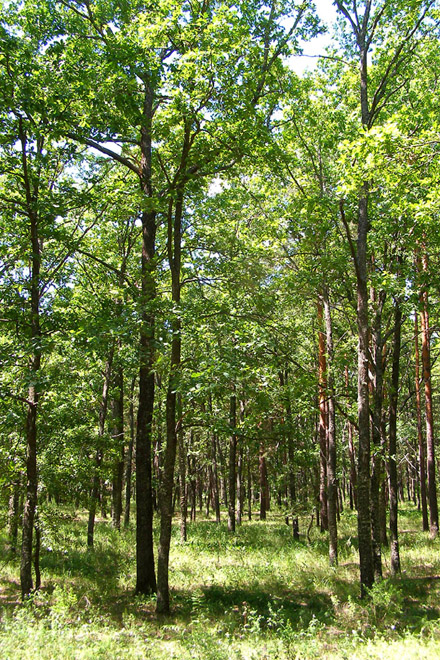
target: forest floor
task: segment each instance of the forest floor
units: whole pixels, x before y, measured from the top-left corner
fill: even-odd
[[[402,575],[396,579],[389,578],[389,552],[384,550],[384,580],[374,587],[369,598],[360,601],[355,514],[345,510],[339,528],[339,568],[329,569],[327,538],[313,527],[310,544],[302,533],[300,540],[294,542],[281,514],[271,514],[267,522],[245,521],[234,536],[227,533],[225,520],[221,525],[203,518],[188,525],[188,542],[181,543],[176,520],[170,562],[170,583],[172,587],[172,613],[168,616],[155,615],[155,599],[134,595],[135,569],[134,526],[118,534],[107,520],[98,520],[94,551],[86,550],[86,517],[67,509],[50,508],[45,511],[41,558],[42,588],[28,603],[20,604],[19,560],[7,552],[5,535],[0,536],[0,654],[1,660],[50,659],[112,659],[271,660],[319,658],[399,658],[403,660],[440,658],[440,540],[431,541],[421,530],[420,513],[408,504],[400,514]],[[302,520],[301,532],[306,530],[308,521]]]

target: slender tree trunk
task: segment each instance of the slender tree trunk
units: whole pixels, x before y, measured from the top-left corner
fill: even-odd
[[[387,293],[380,291],[378,298],[376,311],[373,324],[374,360],[373,398],[372,425],[373,456],[372,461],[371,486],[371,505],[372,539],[374,569],[375,579],[380,579],[382,575],[380,512],[380,488],[382,481],[383,464],[382,457],[382,414],[384,390],[383,385],[383,350],[384,344],[382,334],[382,313]],[[376,293],[373,291],[373,301]]]
[[[429,503],[430,523],[430,534],[433,539],[438,535],[439,526],[438,519],[438,508],[436,487],[434,429],[432,403],[431,368],[430,351],[430,334],[429,317],[428,294],[426,282],[420,295],[421,309],[422,356],[423,374],[425,397],[425,407],[426,429],[427,453],[428,499]],[[428,270],[428,258],[425,250],[424,250],[420,266],[420,258],[418,261],[418,266],[419,272],[422,268],[425,277]]]
[[[418,319],[417,312],[415,315],[415,380],[416,402],[417,426],[418,445],[419,465],[420,491],[420,495],[422,511],[422,519],[423,531],[429,531],[427,500],[426,489],[426,467],[425,448],[422,430],[421,397],[420,388],[420,367]]]
[[[178,434],[178,445],[179,467],[180,508],[180,535],[183,542],[187,542],[187,521],[188,501],[187,494],[186,471],[186,464],[187,458],[182,425],[179,425]],[[181,397],[180,393],[178,399],[179,416],[181,419],[182,413]]]
[[[111,346],[105,367],[103,388],[99,414],[98,441],[98,445],[95,457],[95,469],[93,479],[89,510],[87,533],[87,544],[88,548],[93,548],[94,542],[95,521],[97,504],[99,500],[100,480],[100,476],[99,472],[101,467],[103,455],[102,440],[105,433],[105,427],[108,405],[108,397],[109,393],[113,361],[115,346],[113,341]]]
[[[170,369],[166,401],[166,434],[167,438],[160,491],[160,534],[158,556],[157,600],[156,611],[160,613],[168,613],[170,608],[169,595],[169,558],[172,524],[172,508],[175,462],[178,439],[178,426],[181,422],[176,419],[177,392],[181,358],[181,325],[180,314],[173,315]],[[172,299],[176,309],[180,307],[181,287],[180,281],[181,267],[181,245],[183,202],[184,197],[182,186],[177,191],[173,220],[173,199],[169,200],[168,221],[168,253],[172,282]],[[182,161],[185,162],[185,149],[188,149],[189,129],[187,126],[185,133]]]
[[[343,202],[340,203],[341,214],[347,233],[356,273],[357,293],[358,364],[358,465],[357,486],[358,540],[359,548],[361,596],[364,597],[374,581],[374,562],[373,555],[370,498],[370,437],[368,367],[369,363],[369,353],[367,249],[367,236],[369,228],[368,201],[369,184],[365,180],[358,202],[357,235],[357,249],[355,249],[343,208]],[[359,23],[355,2],[354,7],[354,18],[350,22],[356,42],[359,58],[359,95],[361,119],[364,128],[369,129],[371,120],[368,93],[368,54],[370,42],[367,38],[367,32],[370,27],[370,2],[365,12],[363,20]],[[339,12],[347,18],[349,14],[344,2],[335,0]]]
[[[425,393],[425,405],[427,452],[428,494],[430,517],[430,534],[433,539],[438,535],[439,526],[438,517],[438,508],[436,486],[435,463],[434,424],[433,420],[431,378],[430,347],[430,334],[429,323],[428,300],[427,292],[425,290],[422,295],[421,329],[422,331],[422,355],[423,373]]]
[[[397,420],[398,386],[399,388],[399,368],[401,345],[401,331],[402,315],[399,302],[396,299],[395,304],[394,321],[395,325],[394,330],[394,339],[392,369],[392,379],[390,395],[389,438],[389,473],[390,495],[390,530],[391,552],[391,573],[394,575],[400,573],[400,558],[398,536],[398,499],[397,476],[397,463],[396,459],[397,443],[397,434],[396,430]]]
[[[243,439],[241,436],[237,445],[238,452],[237,459],[237,500],[236,521],[237,525],[242,525],[242,520],[244,499],[243,486]],[[244,401],[240,400],[240,422],[243,427],[245,412],[245,405]]]
[[[236,397],[235,392],[230,397],[230,426],[229,457],[229,495],[228,499],[229,503],[228,508],[228,532],[235,532],[236,497],[236,460],[237,448],[236,421]]]
[[[337,519],[337,495],[336,450],[335,400],[332,369],[333,363],[333,346],[332,323],[330,305],[327,291],[325,291],[323,298],[326,333],[327,365],[328,418],[328,453],[327,476],[328,514],[329,544],[329,561],[331,566],[336,566],[338,562]]]
[[[252,500],[253,496],[252,487],[252,476],[251,455],[250,448],[248,445],[247,450],[247,491],[248,513],[248,520],[251,521],[252,519]]]
[[[212,457],[212,475],[213,483],[212,481],[213,491],[213,504],[215,512],[216,519],[216,523],[220,523],[221,519],[220,508],[219,487],[218,478],[217,455],[217,438],[215,433],[212,433],[211,439]]]
[[[131,495],[132,468],[133,458],[133,453],[135,433],[134,410],[134,391],[136,379],[135,376],[132,380],[130,396],[129,415],[129,419],[130,437],[126,459],[125,482],[125,500],[124,523],[124,528],[128,528],[130,519]]]
[[[114,396],[112,400],[113,432],[113,438],[114,446],[119,447],[119,458],[114,467],[112,489],[112,525],[119,531],[120,527],[122,512],[122,497],[125,450],[124,441],[124,399],[123,376],[123,370],[122,366],[118,366],[115,375],[114,385],[115,389]],[[118,341],[118,348],[121,349],[121,345]]]
[[[260,520],[266,520],[268,508],[268,483],[267,474],[266,453],[264,443],[263,439],[260,444],[259,466],[260,484]]]
[[[156,266],[155,261],[156,211],[151,206],[142,212],[141,307],[140,348],[139,353],[139,400],[137,420],[136,449],[136,592],[147,595],[156,592],[156,582],[153,543],[153,503],[151,458],[152,450],[152,427],[155,389],[154,362],[155,320],[153,305],[156,298],[155,275]],[[141,132],[141,158],[140,169],[142,190],[146,199],[151,202],[153,197],[152,174],[152,125],[154,97],[153,86],[149,78],[150,74],[146,73],[144,77],[144,97]]]
[[[318,334],[319,356],[318,364],[319,366],[318,380],[319,396],[319,433],[320,455],[320,511],[321,531],[328,531],[328,525],[327,479],[327,448],[328,432],[327,395],[327,372],[325,338],[325,334],[323,328],[323,313],[322,300],[319,298],[317,307],[318,311]]]
[[[367,186],[363,185],[365,194],[359,201],[357,256],[357,288],[358,362],[358,426],[359,432],[358,455],[357,492],[358,522],[358,531],[360,562],[361,595],[364,596],[374,581],[374,564],[371,529],[370,484],[370,442],[368,368],[369,361],[368,338],[368,306],[367,283],[367,261],[366,257],[368,222],[368,213]]]
[[[348,447],[350,467],[350,508],[353,509],[353,505],[357,510],[357,479],[356,460],[353,436],[353,424],[349,421],[347,422],[348,442]],[[345,380],[347,398],[349,394],[349,382],[348,365],[345,365]]]
[[[27,213],[30,223],[31,267],[30,274],[30,322],[32,353],[30,360],[30,373],[27,402],[26,431],[26,496],[23,513],[22,524],[22,538],[20,576],[22,599],[30,594],[33,588],[32,573],[32,553],[34,520],[37,503],[38,478],[37,469],[37,419],[40,396],[39,374],[41,366],[40,294],[41,250],[41,242],[39,234],[39,219],[34,206],[38,196],[38,189],[34,188],[29,176],[26,132],[20,118],[20,136],[22,155],[22,167],[26,196]]]

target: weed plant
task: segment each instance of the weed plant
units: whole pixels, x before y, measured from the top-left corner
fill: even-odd
[[[339,527],[339,567],[329,569],[327,537],[314,528],[310,544],[303,536],[295,542],[281,515],[273,513],[266,522],[245,522],[233,536],[227,532],[225,521],[218,525],[212,520],[203,519],[188,525],[188,542],[181,543],[177,523],[174,528],[171,558],[172,612],[168,617],[155,615],[155,597],[145,598],[134,595],[135,571],[134,528],[117,532],[108,521],[98,520],[94,551],[86,550],[86,517],[55,508],[48,509],[44,515],[41,560],[43,588],[25,603],[20,602],[18,557],[8,553],[5,535],[0,540],[3,549],[0,571],[0,656],[3,660],[52,659],[139,659],[244,660],[321,658],[440,658],[440,569],[439,540],[432,541],[420,530],[420,514],[408,504],[400,514],[402,576],[389,578],[389,553],[383,549],[384,579],[375,585],[367,599],[360,600],[355,514],[345,511]]]

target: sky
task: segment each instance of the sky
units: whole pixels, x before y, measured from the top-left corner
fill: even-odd
[[[296,56],[291,58],[289,63],[296,73],[301,74],[307,69],[311,70],[315,67],[318,61],[316,57],[310,57],[324,54],[325,48],[331,44],[332,40],[332,25],[336,19],[336,10],[331,0],[315,0],[315,3],[318,15],[323,23],[328,26],[328,31],[325,35],[320,35],[309,42],[303,43],[303,56]]]

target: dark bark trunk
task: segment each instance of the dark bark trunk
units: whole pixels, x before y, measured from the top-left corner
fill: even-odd
[[[212,479],[213,501],[213,506],[215,511],[216,521],[219,524],[221,520],[220,508],[219,487],[218,479],[217,456],[217,440],[216,435],[214,432],[212,435]]]
[[[236,521],[237,525],[242,525],[242,520],[244,499],[243,476],[243,438],[241,437],[238,441],[237,447],[238,451],[237,460],[237,500]],[[240,404],[240,422],[243,427],[245,412],[245,403],[241,399]]]
[[[422,512],[422,523],[423,531],[429,531],[428,510],[427,505],[426,482],[426,461],[424,440],[422,430],[421,396],[420,389],[420,364],[419,345],[418,316],[416,312],[415,317],[415,380],[416,402],[417,426],[418,445],[419,467],[420,491],[420,496]]]
[[[156,298],[155,275],[156,266],[155,259],[156,213],[154,209],[148,208],[142,212],[141,315],[139,362],[139,400],[137,420],[136,449],[136,592],[147,595],[156,591],[156,582],[153,543],[153,503],[151,458],[152,448],[152,428],[155,388],[154,361],[155,319],[153,304]],[[153,196],[152,175],[152,125],[154,92],[150,81],[146,77],[144,90],[143,121],[141,128],[141,165],[140,169],[141,185],[145,198],[151,202]]]
[[[363,187],[365,195],[359,200],[358,219],[357,264],[357,315],[358,337],[358,427],[359,431],[358,450],[357,495],[358,519],[358,530],[360,565],[361,596],[365,596],[368,589],[372,587],[374,580],[374,564],[371,529],[370,486],[370,438],[368,368],[369,362],[368,339],[368,304],[367,281],[367,260],[366,256],[368,223],[368,213],[367,184]]]
[[[322,302],[320,299],[317,306],[318,314],[318,344],[319,348],[318,369],[319,411],[319,434],[320,456],[320,488],[319,492],[320,504],[320,519],[321,531],[328,531],[328,512],[327,489],[327,465],[328,459],[327,452],[328,430],[327,395],[327,374],[325,338],[325,334],[323,328],[323,313]]]
[[[374,365],[373,396],[372,427],[373,454],[372,461],[371,486],[371,510],[373,555],[375,579],[380,579],[382,574],[380,511],[380,487],[383,479],[382,440],[382,413],[384,392],[383,387],[383,351],[384,343],[382,335],[382,314],[386,293],[381,291],[378,298],[376,311],[373,323]],[[376,296],[374,290],[372,297],[374,302]]]
[[[357,479],[356,460],[354,443],[353,438],[353,424],[349,421],[347,422],[348,442],[348,448],[350,467],[350,507],[352,510],[354,506],[357,510]],[[349,395],[349,381],[348,366],[345,364],[345,385],[347,398]]]
[[[337,484],[336,461],[336,436],[335,413],[335,399],[332,369],[333,357],[333,346],[332,323],[330,305],[327,291],[325,291],[323,298],[326,333],[327,373],[328,413],[328,453],[327,476],[328,518],[329,540],[329,561],[331,566],[336,566],[338,562],[337,521],[337,497],[338,491]]]
[[[236,397],[235,393],[230,396],[230,428],[229,455],[229,477],[228,482],[229,486],[228,503],[228,532],[235,532],[236,495],[236,458],[237,448],[236,421]]]
[[[26,426],[26,497],[24,505],[22,523],[22,536],[20,578],[22,598],[28,596],[33,589],[32,572],[32,553],[34,520],[37,503],[38,477],[37,470],[37,420],[40,395],[39,374],[41,366],[40,294],[41,250],[39,231],[39,220],[35,207],[38,197],[38,188],[33,185],[30,179],[28,165],[27,139],[21,118],[20,120],[20,133],[19,137],[21,142],[23,179],[26,193],[26,207],[30,225],[31,266],[30,273],[30,325],[32,352],[30,359],[30,383],[28,388]]]
[[[389,473],[390,495],[390,531],[391,553],[391,573],[394,575],[400,573],[400,558],[398,536],[398,499],[397,476],[397,463],[396,459],[397,443],[397,411],[399,379],[399,368],[401,345],[401,329],[402,315],[400,305],[397,300],[395,304],[394,321],[395,325],[394,330],[394,338],[390,400],[389,431]]]
[[[181,357],[181,322],[178,310],[180,304],[181,290],[180,278],[181,270],[181,245],[183,202],[183,188],[178,188],[173,218],[173,200],[169,200],[168,221],[168,257],[172,281],[172,299],[177,312],[173,317],[171,325],[172,331],[170,370],[166,400],[166,444],[162,477],[160,488],[160,534],[158,556],[157,600],[156,611],[160,613],[168,613],[170,608],[169,593],[169,558],[172,524],[172,507],[175,463],[178,438],[178,424],[182,423],[176,417],[177,405],[177,394]],[[189,136],[189,128],[185,133],[182,160],[184,166],[187,153]]]
[[[434,429],[432,403],[431,374],[430,349],[430,334],[429,323],[428,300],[427,292],[425,290],[422,295],[421,329],[422,331],[422,358],[425,395],[426,438],[427,442],[427,453],[428,495],[430,519],[430,534],[433,539],[438,535],[439,528],[438,517],[438,508],[436,486],[434,436]]]
[[[267,472],[266,455],[264,443],[265,442],[261,441],[260,446],[259,464],[260,486],[260,520],[266,520],[268,508],[268,498],[269,500],[268,485]]]

